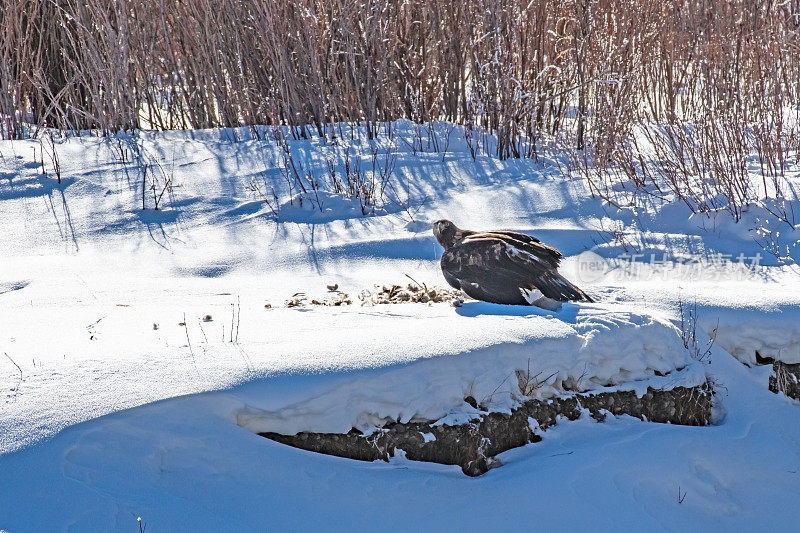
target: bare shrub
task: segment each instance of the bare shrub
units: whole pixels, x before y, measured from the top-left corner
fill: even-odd
[[[152,206],[155,211],[158,211],[165,195],[171,200],[175,185],[174,180],[174,159],[169,171],[165,169],[158,157],[153,156],[140,146],[136,146],[136,156],[138,163],[138,167],[141,173],[141,190],[142,210],[146,210],[148,196],[152,197]]]
[[[249,185],[249,190],[257,195],[265,204],[269,208],[273,215],[278,216],[279,199],[274,187],[270,187],[267,183],[265,179],[260,183],[256,178],[252,178]],[[270,194],[268,196],[267,191],[269,187]]]
[[[44,155],[47,154],[50,160],[53,171],[57,178],[57,183],[61,184],[62,175],[60,163],[53,131],[49,131],[39,139],[40,143],[40,152],[42,156],[42,166],[44,170]]]
[[[531,374],[530,365],[530,358],[526,370],[515,370],[515,374],[517,378],[519,390],[522,396],[529,397],[534,396],[537,390],[541,389],[549,380],[557,375],[556,371],[545,377],[540,377],[544,375],[543,371],[535,374]]]
[[[362,169],[361,159],[357,156],[352,157],[349,147],[345,151],[341,166],[337,167],[337,160],[331,157],[326,160],[327,178],[327,185],[330,191],[357,200],[363,215],[374,213],[376,207],[387,199],[387,187],[393,174],[397,158],[395,146],[391,144],[382,148],[374,144],[370,144],[370,170]]]
[[[701,345],[697,335],[698,319],[696,302],[693,303],[691,307],[684,305],[683,301],[679,299],[678,304],[680,316],[680,329],[682,342],[692,358],[700,362],[710,363],[711,350],[713,346],[716,333],[716,328],[709,334],[709,340],[705,345]]]
[[[537,157],[543,139],[559,138],[571,147],[573,164],[586,179],[591,192],[619,205],[618,190],[635,195],[673,195],[698,212],[726,209],[737,219],[747,202],[786,199],[785,169],[792,156],[797,161],[800,63],[797,42],[800,14],[797,2],[671,0],[631,2],[620,0],[410,0],[400,3],[390,0],[297,0],[199,0],[185,3],[165,0],[5,0],[0,9],[0,138],[14,139],[37,134],[40,128],[106,133],[140,127],[167,129],[275,125],[285,137],[336,136],[363,127],[368,140],[375,140],[387,122],[404,117],[418,124],[411,150],[446,154],[451,131],[439,129],[439,119],[465,125],[464,137],[473,159],[480,153],[500,158]],[[313,197],[316,177],[291,168],[286,184]],[[759,185],[746,180],[749,162],[756,162],[762,178]],[[363,185],[372,188],[374,172],[356,186],[364,200]]]
[[[748,203],[782,199],[785,191],[784,172],[791,152],[797,149],[797,120],[787,115],[786,110],[798,101],[798,86],[790,78],[797,75],[799,54],[784,52],[795,47],[796,6],[740,0],[732,2],[707,4],[699,1],[639,3],[638,20],[631,18],[632,12],[616,2],[599,2],[594,8],[607,4],[614,25],[605,32],[593,32],[604,51],[597,63],[607,65],[594,73],[598,79],[604,72],[614,82],[608,84],[607,97],[589,107],[597,113],[590,125],[594,130],[585,150],[573,156],[573,165],[586,179],[591,192],[617,205],[639,197],[672,195],[698,213],[726,210],[737,221]],[[757,162],[761,172],[761,187],[756,187],[748,173],[752,160]],[[597,99],[604,91],[597,87],[591,92]]]

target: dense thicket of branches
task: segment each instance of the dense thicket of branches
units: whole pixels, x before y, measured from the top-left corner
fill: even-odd
[[[622,140],[643,120],[670,124],[716,122],[751,126],[767,151],[783,121],[780,113],[800,96],[800,0],[475,0],[25,0],[3,0],[0,13],[0,138],[24,136],[23,123],[67,129],[192,128],[286,123],[305,136],[303,125],[314,125],[321,135],[331,121],[359,121],[374,129],[375,122],[404,117],[417,121],[443,119],[486,128],[497,135],[499,157],[528,155],[542,135],[568,133],[580,149],[586,142],[600,161],[613,160]]]

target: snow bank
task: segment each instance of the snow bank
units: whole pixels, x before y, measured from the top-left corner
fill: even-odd
[[[800,363],[800,306],[792,306],[770,311],[749,309],[718,309],[706,312],[700,324],[707,333],[714,338],[716,343],[739,360],[747,364],[756,364],[757,357],[768,358],[790,364]]]
[[[465,403],[464,398],[471,395],[482,408],[494,411],[508,411],[522,399],[518,371],[531,382],[544,382],[531,395],[542,398],[570,390],[586,391],[643,380],[685,368],[694,363],[683,346],[676,328],[664,318],[632,310],[613,309],[599,305],[566,304],[558,313],[549,314],[524,308],[469,302],[459,309],[459,314],[470,319],[474,327],[492,331],[499,323],[512,321],[521,336],[518,342],[508,342],[416,361],[411,363],[359,374],[348,381],[312,398],[275,410],[261,410],[255,402],[237,415],[238,424],[252,431],[292,434],[302,431],[327,432],[348,432],[352,427],[367,432],[388,422],[431,421],[460,414],[467,416],[479,412]],[[696,362],[692,371],[672,379],[684,385],[688,379],[706,379]]]

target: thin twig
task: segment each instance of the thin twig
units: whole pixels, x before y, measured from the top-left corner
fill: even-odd
[[[20,366],[4,351],[4,355],[12,362],[19,372],[19,380],[14,390],[14,395],[15,401],[19,392],[19,388],[23,381],[23,372]]]
[[[202,319],[198,319],[198,325],[204,338],[204,342],[203,349],[204,355],[205,355],[207,348],[208,343],[208,339],[205,332],[203,327],[202,326]]]
[[[5,352],[4,351],[4,355],[15,365],[18,370],[20,374],[20,379],[24,378],[23,377],[23,372],[22,370],[16,362]]]
[[[240,302],[240,298],[237,294],[237,312],[236,314],[237,318],[236,325],[236,329],[235,342],[238,343],[239,328],[240,322],[240,309],[241,311]]]
[[[412,277],[406,273],[403,274],[407,277],[416,284],[419,287],[424,289],[426,295],[430,296],[427,286],[423,283],[422,284],[417,281]]]
[[[186,316],[184,312],[183,317],[183,325],[185,329],[186,336],[188,345],[194,366],[195,366],[195,370],[197,371],[197,367],[189,335],[188,329],[188,325],[186,321]]]

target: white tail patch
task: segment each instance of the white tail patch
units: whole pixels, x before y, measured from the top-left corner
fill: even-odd
[[[520,291],[523,297],[529,304],[533,305],[535,301],[536,301],[543,297],[543,293],[540,290],[533,288],[534,289],[520,288]]]
[[[531,305],[552,311],[557,311],[561,309],[562,303],[556,300],[546,297],[537,289],[530,289],[520,288],[521,293],[527,302]]]

